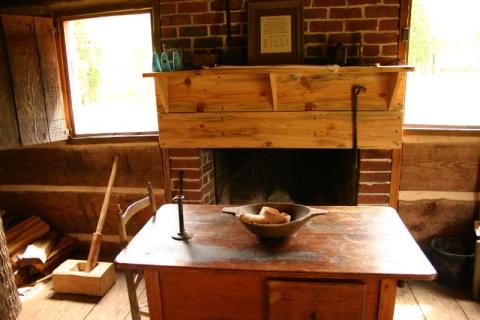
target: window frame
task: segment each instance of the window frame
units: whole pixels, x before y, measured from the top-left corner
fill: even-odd
[[[404,124],[403,125],[403,135],[442,135],[465,136],[480,136],[480,125],[474,126],[443,125],[442,125]],[[399,44],[399,51],[398,53],[399,61],[408,64],[408,57],[410,41],[411,20],[412,8],[412,0],[401,0],[400,5],[399,29],[400,33]],[[402,41],[402,34],[405,30],[406,34],[405,35],[406,41]],[[406,95],[406,88],[405,90],[405,97]],[[404,81],[408,82],[408,79]],[[405,113],[405,106],[404,111]]]
[[[111,11],[93,11],[88,13],[65,15],[56,18],[55,21],[58,32],[57,43],[61,78],[63,89],[63,93],[67,127],[70,133],[69,138],[70,143],[90,143],[119,142],[154,141],[158,140],[158,131],[130,132],[107,133],[89,134],[77,134],[75,131],[75,123],[73,115],[71,91],[67,63],[66,44],[65,37],[64,22],[68,21],[93,18],[146,13],[150,14],[152,41],[152,48],[157,48],[157,20],[157,15],[158,11],[156,7],[145,7]]]

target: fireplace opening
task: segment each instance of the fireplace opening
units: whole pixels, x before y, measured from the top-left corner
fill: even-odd
[[[270,201],[279,202],[293,202],[308,205],[355,205],[354,166],[354,154],[353,150],[335,149],[216,149],[214,153],[216,198],[218,204],[240,204]]]

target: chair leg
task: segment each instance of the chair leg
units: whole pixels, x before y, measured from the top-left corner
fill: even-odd
[[[126,273],[126,279],[128,294],[130,306],[132,320],[141,320],[139,309],[139,307],[134,280],[135,271],[129,269]]]

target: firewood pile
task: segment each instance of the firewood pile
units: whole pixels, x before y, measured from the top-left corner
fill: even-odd
[[[58,231],[51,230],[50,226],[37,216],[31,216],[10,228],[5,231],[5,235],[10,258],[10,262],[14,273],[15,280],[15,284],[19,287],[26,285],[38,279],[48,275],[61,263],[66,260],[78,244],[78,239],[65,235],[62,236]]]

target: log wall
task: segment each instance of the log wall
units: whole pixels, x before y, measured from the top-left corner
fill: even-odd
[[[97,144],[89,145],[68,145],[64,143],[50,144],[44,146],[3,151],[0,152],[0,207],[23,218],[35,214],[51,225],[53,229],[76,234],[89,234],[94,232],[106,189],[114,155],[119,154],[119,165],[104,231],[108,235],[117,235],[116,206],[119,202],[123,209],[130,203],[143,197],[146,192],[146,181],[152,181],[158,206],[164,203],[162,158],[162,154],[157,142],[140,143]],[[134,234],[148,220],[148,212],[144,211],[131,224],[129,233]]]
[[[399,211],[402,218],[417,241],[426,246],[433,235],[450,235],[465,238],[473,238],[473,220],[479,218],[480,210],[479,204],[480,194],[480,137],[428,136],[418,136],[408,135],[404,137],[401,172]]]

